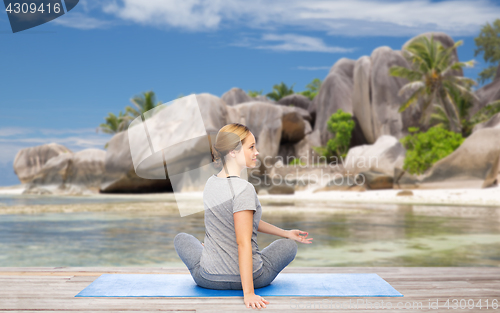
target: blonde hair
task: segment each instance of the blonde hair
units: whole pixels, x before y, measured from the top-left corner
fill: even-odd
[[[238,123],[232,123],[226,125],[220,129],[216,137],[215,142],[213,146],[212,153],[212,159],[216,168],[222,168],[224,160],[225,155],[227,155],[229,151],[233,150],[240,151],[241,148],[244,141],[247,137],[249,135],[250,131],[248,127],[242,124]]]

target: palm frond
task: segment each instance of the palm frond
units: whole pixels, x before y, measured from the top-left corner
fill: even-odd
[[[398,110],[399,114],[400,113],[404,111],[411,105],[418,100],[419,97],[421,96],[423,89],[419,89],[413,93],[400,107]]]
[[[424,82],[419,80],[420,81],[414,81],[406,84],[399,90],[398,95],[401,96],[407,92],[410,91],[413,93],[417,91],[425,88],[425,84]]]
[[[422,78],[422,74],[418,72],[408,68],[400,66],[392,66],[389,70],[389,74],[392,76],[404,78],[409,80],[410,81],[414,81],[419,80]]]

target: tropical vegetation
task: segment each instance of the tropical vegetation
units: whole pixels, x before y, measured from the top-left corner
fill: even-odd
[[[406,84],[399,90],[399,95],[411,94],[399,108],[399,112],[403,112],[411,106],[421,100],[423,101],[422,110],[422,115],[420,123],[424,125],[428,123],[431,115],[427,112],[429,107],[434,108],[439,107],[437,115],[441,111],[441,116],[448,120],[442,125],[446,125],[453,132],[462,133],[462,121],[464,117],[460,115],[456,98],[460,96],[470,100],[475,97],[470,87],[476,84],[475,80],[457,75],[455,71],[459,70],[465,66],[473,66],[474,61],[461,62],[453,60],[453,51],[464,42],[461,40],[450,47],[446,48],[438,41],[434,39],[432,35],[430,39],[425,36],[421,36],[411,42],[403,52],[410,64],[410,68],[399,66],[392,66],[389,71],[390,75],[407,79],[410,82]]]
[[[434,164],[450,154],[460,146],[464,140],[463,136],[461,134],[450,131],[443,128],[434,126],[430,128],[425,132],[420,132],[418,127],[410,127],[409,130],[410,134],[399,140],[406,149],[406,154],[404,162],[403,169],[412,174],[422,174]]]
[[[276,101],[278,101],[282,98],[288,95],[290,95],[294,93],[293,89],[294,83],[293,85],[289,87],[283,82],[279,83],[281,84],[275,84],[272,91],[266,95],[267,97]]]
[[[477,47],[474,54],[475,57],[482,53],[484,61],[489,65],[488,67],[479,73],[479,78],[477,79],[480,83],[484,83],[486,81],[495,79],[497,69],[500,64],[500,19],[496,19],[492,24],[486,23],[482,28],[479,35],[474,40]]]
[[[118,133],[127,129],[130,124],[132,120],[144,113],[158,106],[163,102],[160,101],[156,102],[156,94],[152,91],[143,92],[141,95],[136,95],[130,100],[134,107],[130,106],[125,106],[125,114],[121,110],[118,116],[110,112],[105,119],[105,123],[100,124],[96,131],[110,134],[114,134]],[[106,150],[109,144],[107,142],[104,147]]]
[[[312,82],[307,85],[306,86],[307,89],[305,91],[299,92],[298,93],[303,95],[307,97],[312,101],[318,93],[321,86],[322,82],[319,78],[315,78]]]
[[[162,104],[161,101],[156,102],[156,94],[152,91],[144,92],[140,95],[135,96],[130,100],[135,107],[128,106],[125,108],[126,112],[130,114],[134,118]]]
[[[251,97],[255,98],[256,97],[260,95],[262,95],[263,91],[263,90],[258,91],[252,90],[248,90],[247,94]]]
[[[340,109],[338,109],[336,113],[332,114],[327,122],[327,129],[333,134],[333,138],[328,140],[326,147],[313,147],[314,150],[321,156],[325,157],[328,161],[338,161],[339,158],[346,158],[349,149],[352,134],[355,124],[351,114]]]

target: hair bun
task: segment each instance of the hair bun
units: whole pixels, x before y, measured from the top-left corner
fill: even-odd
[[[212,160],[216,168],[221,168],[222,166],[221,153],[214,147],[213,146],[212,153]]]

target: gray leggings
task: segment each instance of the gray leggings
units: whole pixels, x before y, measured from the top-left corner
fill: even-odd
[[[174,246],[177,253],[190,272],[197,285],[204,288],[213,289],[231,289],[242,290],[241,282],[229,282],[208,280],[200,275],[200,260],[203,249],[201,242],[195,237],[186,233],[178,233],[174,239]],[[295,258],[297,251],[297,244],[293,239],[277,239],[261,251],[261,257],[263,261],[263,273],[254,279],[254,288],[260,288],[269,285],[282,270]]]

